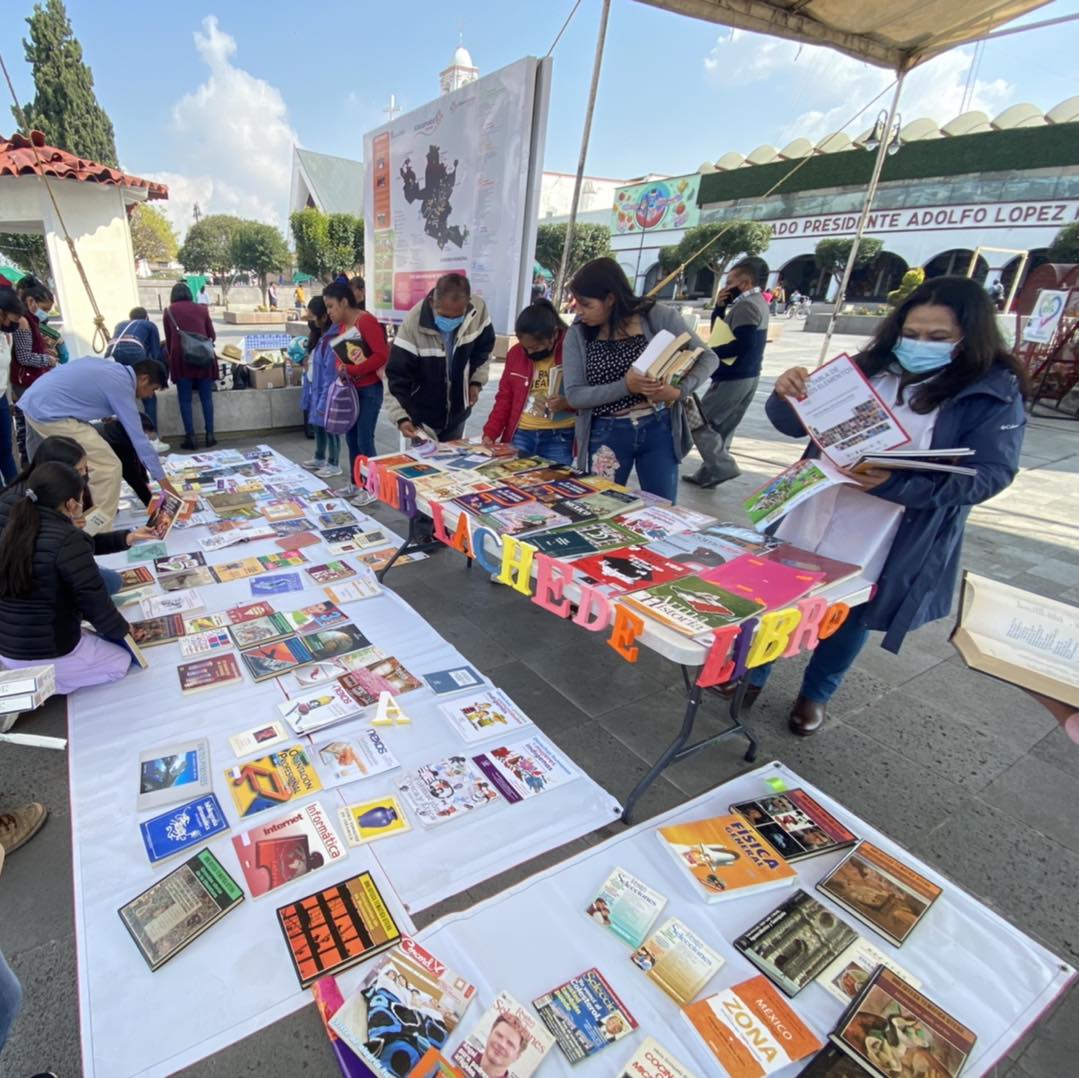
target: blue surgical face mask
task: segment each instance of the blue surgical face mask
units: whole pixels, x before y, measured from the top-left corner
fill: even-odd
[[[49,318],[49,313],[43,309],[39,308],[34,313],[39,321],[46,324]]]
[[[942,368],[951,363],[958,342],[921,340],[910,338],[900,338],[893,348],[893,354],[901,366],[909,373],[924,373]]]
[[[446,333],[454,331],[462,324],[464,316],[448,317],[435,313],[434,318],[435,324],[440,331]]]

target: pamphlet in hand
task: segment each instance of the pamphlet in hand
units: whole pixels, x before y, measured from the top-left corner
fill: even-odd
[[[830,460],[841,468],[851,467],[867,454],[894,449],[909,442],[909,436],[859,368],[847,354],[841,354],[813,371],[808,377],[806,398],[799,400],[793,397],[786,398],[811,437]]]

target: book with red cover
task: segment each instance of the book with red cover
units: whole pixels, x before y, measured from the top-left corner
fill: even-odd
[[[854,563],[850,563],[830,558],[822,554],[805,550],[791,544],[784,543],[760,556],[765,560],[777,562],[795,570],[822,574],[822,579],[819,586],[824,587],[850,579],[860,574],[862,567]]]
[[[700,573],[701,578],[718,585],[730,593],[763,604],[768,609],[778,609],[791,603],[806,594],[821,583],[824,574],[794,569],[784,564],[752,555],[745,555],[724,564],[710,568]]]
[[[630,591],[635,589],[668,582],[689,575],[689,567],[672,561],[642,546],[628,546],[578,559],[574,563],[578,580],[598,586],[607,594]]]
[[[273,605],[264,601],[229,608],[226,613],[231,624],[237,625],[260,618],[271,616],[275,612]]]

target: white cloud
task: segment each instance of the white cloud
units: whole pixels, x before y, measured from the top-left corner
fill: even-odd
[[[733,31],[720,37],[702,63],[707,80],[720,88],[744,90],[754,101],[753,107],[762,120],[761,132],[779,146],[802,135],[814,141],[842,127],[859,108],[891,84],[894,74],[821,46],[810,46],[751,33]],[[904,123],[924,115],[944,124],[960,112],[974,50],[957,48],[915,68],[906,79],[899,106]],[[1014,86],[1000,78],[988,81],[975,79],[969,108],[982,110],[993,116],[1014,99]],[[888,104],[890,94],[886,94],[846,130],[853,138],[869,127],[880,108]]]
[[[182,170],[144,174],[169,185],[171,198],[161,206],[182,236],[193,219],[193,206],[197,202],[202,213],[231,213],[283,226],[287,207],[291,169],[292,146],[299,141],[289,122],[287,107],[279,89],[233,63],[237,50],[236,39],[220,28],[216,16],[207,16],[194,36],[196,51],[210,71],[204,82],[173,105],[170,129]]]

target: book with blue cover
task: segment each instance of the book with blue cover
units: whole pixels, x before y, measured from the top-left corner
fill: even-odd
[[[150,862],[154,863],[189,849],[226,830],[229,826],[217,797],[212,793],[171,809],[140,824],[140,831]]]
[[[274,595],[303,590],[305,586],[299,573],[292,572],[253,578],[249,582],[252,596]]]
[[[444,670],[431,672],[423,675],[424,679],[433,692],[440,695],[455,693],[482,686],[487,682],[472,666],[464,665]]]

